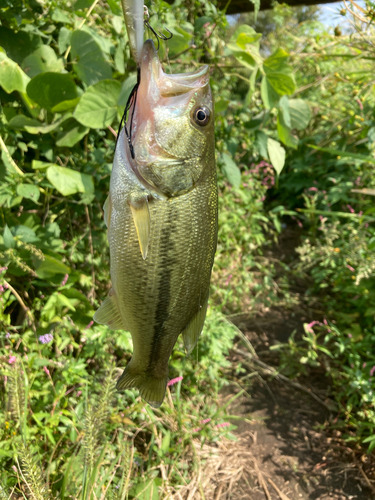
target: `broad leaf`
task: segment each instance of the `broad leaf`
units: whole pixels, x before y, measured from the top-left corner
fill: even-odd
[[[21,93],[26,93],[26,87],[30,79],[29,78],[16,62],[12,61],[4,52],[0,52],[0,86],[9,94],[14,91],[17,91]]]
[[[20,184],[18,185],[17,186],[17,194],[23,197],[24,198],[30,199],[33,201],[37,202],[40,196],[40,192],[37,186],[36,186],[32,184]]]
[[[289,109],[291,120],[291,129],[295,128],[298,130],[304,130],[308,125],[311,119],[311,111],[306,101],[302,99],[289,99]]]
[[[88,88],[84,95],[82,97],[74,113],[74,117],[84,126],[97,129],[106,127],[112,123],[116,116],[117,112],[117,105],[121,89],[121,85],[119,82],[112,80],[104,80]]]
[[[265,75],[262,79],[261,86],[261,95],[263,102],[264,105],[266,109],[270,109],[274,108],[278,104],[280,97],[280,96],[269,82],[266,76]]]
[[[265,76],[268,82],[279,95],[290,95],[294,93],[295,89],[295,83],[293,77],[283,73],[270,73]]]
[[[57,137],[56,144],[59,147],[72,147],[78,142],[86,135],[90,128],[84,126],[79,123],[74,119],[72,119],[64,125],[63,131],[59,133]]]
[[[56,258],[49,255],[44,255],[44,260],[40,260],[36,258],[33,259],[35,268],[36,268],[36,273],[38,277],[42,279],[49,278],[57,274],[70,274],[70,268]]]
[[[42,42],[40,36],[21,30],[16,32],[4,26],[0,26],[0,46],[3,47],[8,57],[20,65],[21,65],[23,61],[29,54],[33,53]]]
[[[16,244],[16,242],[8,226],[9,225],[5,225],[3,233],[3,241],[6,248],[15,248]]]
[[[76,30],[71,36],[71,50],[72,58],[74,62],[73,66],[74,70],[83,82],[89,85],[91,85],[103,79],[108,79],[112,77],[112,71],[110,66],[105,59],[102,51],[92,35],[82,30]]]
[[[286,51],[279,47],[275,52],[264,61],[263,66],[266,73],[270,72],[271,73],[280,73],[291,72],[291,68],[289,67],[287,63],[289,55]]]
[[[289,101],[288,97],[284,95],[280,100],[279,103],[280,111],[281,111],[284,124],[288,127],[291,128],[291,119],[290,112]]]
[[[267,143],[267,147],[270,160],[274,168],[279,176],[285,164],[285,150],[278,141],[268,138]]]
[[[79,172],[65,167],[55,166],[49,166],[46,173],[48,179],[55,189],[64,196],[67,196],[78,193],[92,194],[94,190],[93,176]]]
[[[241,180],[241,173],[235,162],[233,160],[229,155],[225,153],[221,155],[222,164],[223,166],[223,170],[228,180],[233,186],[237,188],[240,186]]]
[[[52,108],[61,102],[77,98],[77,91],[76,86],[70,75],[51,72],[47,72],[34,77],[27,86],[27,93],[31,99],[47,110],[52,112]]]
[[[256,138],[255,143],[254,145],[260,156],[264,158],[268,159],[268,155],[267,146],[268,136],[262,131],[257,131],[256,134]]]
[[[277,118],[277,126],[278,136],[281,141],[282,142],[287,146],[292,148],[297,149],[298,145],[298,138],[293,135],[292,134],[290,128],[286,126],[286,125],[281,114],[279,114]]]

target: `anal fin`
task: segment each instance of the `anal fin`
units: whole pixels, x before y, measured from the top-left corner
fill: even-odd
[[[202,305],[196,314],[184,329],[182,332],[183,339],[186,351],[188,355],[192,352],[198,341],[200,335],[203,328],[206,315],[207,311],[208,301],[208,294]]]
[[[147,256],[150,232],[150,216],[147,197],[141,200],[136,202],[131,200],[129,203],[136,229],[141,252],[143,259],[145,260]]]
[[[117,304],[114,291],[111,289],[108,296],[102,303],[99,308],[95,313],[93,318],[96,323],[107,325],[111,330],[126,329],[119,310]]]

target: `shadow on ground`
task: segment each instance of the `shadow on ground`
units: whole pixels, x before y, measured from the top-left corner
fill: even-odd
[[[240,386],[246,389],[249,396],[234,404],[230,413],[246,416],[251,423],[241,422],[236,432],[243,434],[250,432],[249,447],[268,485],[268,493],[261,487],[255,487],[249,493],[249,499],[258,500],[269,499],[300,500],[368,500],[375,498],[374,493],[367,485],[357,458],[352,451],[340,438],[339,432],[328,434],[326,428],[327,422],[335,418],[334,414],[310,395],[274,377],[262,374],[249,367],[248,374],[238,379]],[[276,310],[272,310],[252,318],[240,317],[236,319],[236,324],[251,342],[258,354],[260,359],[271,366],[277,366],[277,359],[269,347],[276,342],[286,342],[293,331],[297,329],[297,336],[303,332],[303,323],[312,320],[302,311],[296,312]],[[319,372],[299,381],[329,406],[327,394],[329,380]],[[234,350],[231,357],[233,366],[246,360]],[[228,395],[238,391],[238,384],[226,388],[225,393]],[[237,348],[244,350],[243,344],[238,343]],[[276,489],[272,486],[272,482],[276,485]]]

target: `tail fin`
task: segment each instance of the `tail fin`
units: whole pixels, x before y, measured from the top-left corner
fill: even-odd
[[[131,373],[128,366],[124,371],[117,383],[116,387],[118,391],[133,387],[137,388],[142,398],[153,407],[157,408],[160,407],[164,399],[168,377],[168,375],[161,378],[157,378],[150,376],[145,373],[135,374]]]

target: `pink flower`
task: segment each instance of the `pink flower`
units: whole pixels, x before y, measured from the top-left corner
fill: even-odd
[[[323,321],[324,325],[328,326],[328,323],[326,319],[325,320],[325,317]]]
[[[192,429],[192,433],[195,433],[200,431],[202,429],[200,427]]]
[[[361,183],[361,178],[359,175],[355,181],[355,184],[358,185]]]
[[[45,373],[46,373],[49,377],[50,373],[47,367],[45,366],[44,365],[43,369]]]
[[[352,338],[352,334],[348,334],[348,338]]]
[[[364,362],[362,366],[362,369],[366,368],[366,362]]]
[[[82,391],[78,391],[76,395],[78,398],[82,393]]]
[[[360,211],[358,214],[359,218],[360,217],[363,215],[363,211]]]
[[[352,266],[348,265],[345,266],[352,272],[355,272],[355,270]]]
[[[2,285],[0,285],[0,293],[3,293],[4,291],[4,289]]]
[[[307,324],[306,325],[306,330],[311,333],[313,333],[313,327],[315,324],[319,324],[319,322],[317,321],[312,321],[311,323]]]
[[[230,426],[230,423],[229,422],[226,422],[218,424],[214,427],[218,428],[222,428]]]
[[[375,365],[371,368],[370,372],[370,376],[374,376],[373,375],[375,371]]]
[[[65,286],[68,280],[69,276],[70,275],[66,274],[65,275],[61,283],[61,286]]]
[[[230,274],[225,282],[226,287],[227,286],[231,280],[233,276],[234,275]]]
[[[168,388],[169,387],[183,380],[183,377],[181,376],[175,378],[170,380],[167,384]]]
[[[84,328],[87,329],[88,329],[92,327],[94,323],[93,319],[92,321],[88,322],[90,323]]]
[[[202,419],[201,424],[206,424],[210,422],[211,420],[211,418],[208,418],[203,420]]]
[[[315,187],[311,187],[307,190],[317,192],[318,190],[319,189]]]
[[[355,213],[355,211],[352,206],[348,204],[347,207],[351,213]]]
[[[10,356],[8,362],[10,364],[14,364],[16,361],[16,357],[14,356]]]
[[[0,268],[0,273],[4,272],[9,268],[5,266]]]
[[[18,472],[16,466],[13,465],[12,468],[14,472],[18,474]]]

